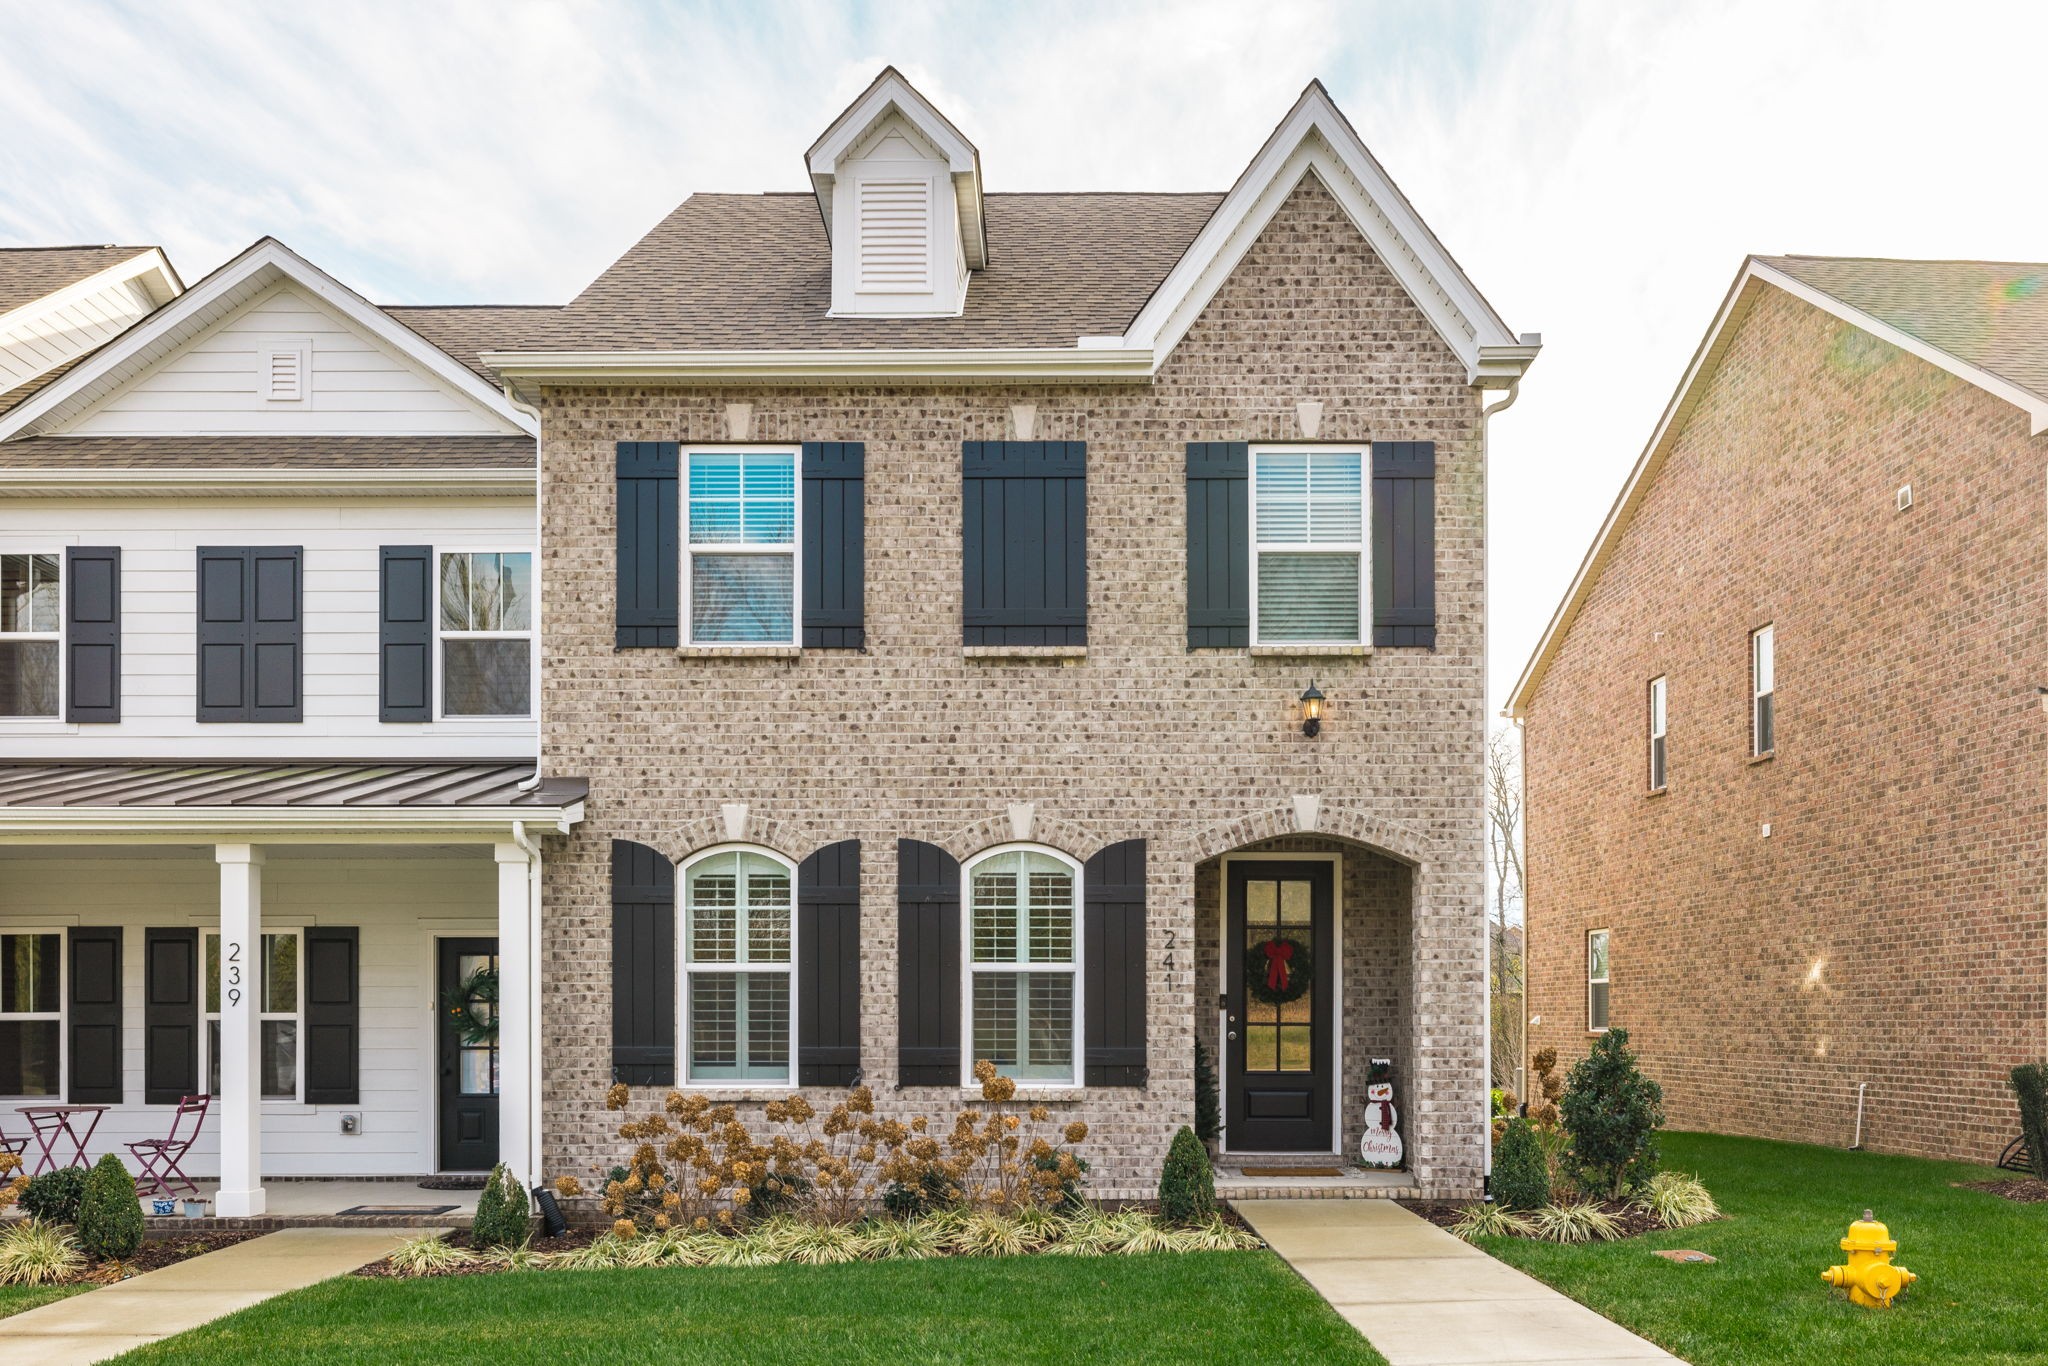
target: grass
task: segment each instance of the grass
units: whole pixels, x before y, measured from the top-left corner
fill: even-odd
[[[815,1267],[707,1268],[502,1274],[421,1280],[339,1278],[273,1300],[120,1358],[125,1363],[321,1364],[468,1361],[514,1366],[518,1363],[889,1363],[969,1362],[1064,1363],[1227,1361],[1385,1364],[1378,1355],[1271,1252],[1229,1252],[1088,1258],[1034,1257],[862,1263]]]
[[[1729,1216],[1722,1221],[1612,1243],[1563,1246],[1500,1238],[1479,1239],[1481,1247],[1699,1366],[1787,1362],[1913,1366],[1919,1363],[2038,1363],[2048,1356],[2048,1314],[2043,1314],[2042,1265],[2048,1249],[2048,1205],[2018,1205],[1985,1193],[1951,1188],[1951,1182],[1987,1179],[1987,1168],[1714,1135],[1673,1133],[1662,1138],[1665,1167],[1699,1175]],[[1818,1279],[1822,1269],[1846,1259],[1837,1243],[1867,1205],[1901,1244],[1895,1261],[1922,1277],[1889,1312],[1853,1307]],[[1656,1248],[1695,1248],[1721,1259],[1714,1265],[1676,1265],[1648,1254]]]
[[[15,1314],[80,1293],[98,1288],[90,1283],[53,1286],[0,1286],[0,1319]]]

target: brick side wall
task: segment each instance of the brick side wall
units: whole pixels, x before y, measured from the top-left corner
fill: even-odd
[[[1612,1013],[1662,1083],[1673,1125],[1840,1145],[1852,1141],[1858,1083],[1868,1083],[1864,1143],[1875,1149],[1990,1161],[2017,1130],[2005,1070],[2044,1051],[2044,722],[2033,692],[2043,673],[2043,450],[2016,409],[1781,292],[1765,287],[1545,679],[1527,718],[1528,849],[1532,1049],[1553,1044],[1567,1060],[1585,1050],[1584,931],[1612,930]],[[1748,633],[1767,621],[1776,625],[1776,757],[1750,763]],[[1655,674],[1669,675],[1669,792],[1646,797],[1644,688]],[[1894,491],[1910,481],[1915,505],[1897,513]]]
[[[1324,829],[1416,861],[1412,936],[1415,1061],[1409,1122],[1421,1179],[1448,1194],[1476,1190],[1481,1165],[1482,925],[1480,834],[1483,477],[1477,435],[1479,401],[1458,363],[1317,181],[1297,189],[1150,387],[616,389],[552,391],[543,398],[544,744],[549,771],[590,776],[589,820],[548,850],[544,960],[545,1167],[576,1172],[621,1150],[599,1101],[609,1074],[608,841],[626,836],[678,858],[722,840],[721,804],[746,803],[754,838],[795,857],[841,837],[863,840],[863,1068],[891,1109],[951,1113],[959,1092],[896,1088],[895,840],[934,840],[960,856],[1009,838],[1008,804],[1036,803],[1037,838],[1082,858],[1113,839],[1149,839],[1150,1085],[1086,1091],[1056,1105],[1089,1121],[1097,1192],[1149,1195],[1172,1130],[1192,1117],[1192,1032],[1198,1019],[1194,969],[1196,863],[1236,846],[1293,830],[1293,794],[1321,794]],[[623,439],[723,440],[726,403],[753,404],[756,439],[866,441],[867,652],[809,652],[799,660],[685,659],[662,650],[613,651],[613,443]],[[1322,399],[1324,439],[1437,441],[1439,647],[1358,658],[1281,659],[1185,650],[1184,444],[1191,439],[1297,439],[1296,401]],[[1089,648],[1083,661],[963,659],[960,641],[960,441],[1004,437],[1010,403],[1037,403],[1039,436],[1088,443]],[[1321,740],[1299,735],[1293,701],[1312,676],[1331,700]]]

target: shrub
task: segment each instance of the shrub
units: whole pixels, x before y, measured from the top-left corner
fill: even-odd
[[[33,1218],[15,1224],[0,1233],[0,1285],[39,1285],[64,1279],[82,1269],[84,1260],[76,1240],[67,1229]]]
[[[2020,1113],[2021,1127],[2034,1175],[2048,1181],[2048,1065],[2031,1063],[2012,1068],[2010,1083],[2016,1097]]]
[[[1572,1068],[1560,1106],[1563,1126],[1571,1141],[1567,1164],[1587,1194],[1614,1198],[1647,1182],[1657,1169],[1656,1131],[1663,1122],[1661,1087],[1639,1071],[1624,1028],[1615,1028],[1600,1037],[1587,1056]]]
[[[144,1223],[133,1177],[117,1157],[110,1153],[100,1159],[88,1175],[78,1210],[77,1231],[79,1244],[86,1254],[100,1261],[119,1260],[132,1256],[142,1241]]]
[[[927,1167],[915,1174],[914,1183],[892,1182],[883,1193],[882,1202],[886,1211],[897,1219],[911,1219],[958,1205],[964,1197],[958,1185],[937,1167]]]
[[[1660,1172],[1649,1181],[1634,1203],[1636,1207],[1654,1215],[1668,1228],[1689,1227],[1718,1218],[1721,1212],[1709,1191],[1697,1178],[1682,1173]]]
[[[1535,1054],[1530,1061],[1530,1069],[1535,1074],[1537,1095],[1528,1103],[1527,1114],[1540,1130],[1554,1129],[1559,1121],[1558,1103],[1563,1093],[1563,1081],[1556,1076],[1557,1054],[1555,1047],[1546,1047]]]
[[[1195,1098],[1194,1128],[1197,1137],[1205,1143],[1215,1142],[1220,1137],[1221,1121],[1218,1080],[1213,1061],[1199,1037],[1195,1042],[1194,1076]]]
[[[1523,1211],[1539,1209],[1550,1203],[1551,1196],[1547,1160],[1533,1125],[1527,1119],[1515,1118],[1506,1121],[1505,1130],[1495,1150],[1491,1189],[1495,1202],[1504,1209]]]
[[[86,1183],[86,1170],[78,1168],[60,1168],[32,1178],[20,1198],[21,1208],[31,1217],[47,1223],[75,1224]]]
[[[1165,1160],[1159,1187],[1160,1216],[1171,1224],[1190,1225],[1215,1214],[1214,1182],[1206,1150],[1191,1128],[1183,1125],[1175,1135]]]
[[[471,1228],[471,1244],[480,1249],[493,1249],[523,1246],[531,1239],[530,1197],[507,1167],[501,1163],[492,1170],[479,1197]]]

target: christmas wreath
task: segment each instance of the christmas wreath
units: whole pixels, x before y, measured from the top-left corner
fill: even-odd
[[[453,1021],[460,1043],[466,1046],[480,1046],[496,1044],[498,1036],[497,1007],[499,1000],[499,976],[496,969],[485,967],[474,970],[467,978],[444,994],[442,1007]]]
[[[1283,1005],[1298,999],[1308,991],[1313,981],[1313,956],[1308,944],[1290,936],[1277,934],[1248,948],[1246,952],[1245,977],[1247,990],[1254,999],[1266,1004]]]

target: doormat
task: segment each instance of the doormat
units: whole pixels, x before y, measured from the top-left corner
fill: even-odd
[[[1314,1177],[1318,1178],[1337,1177],[1344,1174],[1342,1169],[1334,1167],[1275,1167],[1247,1166],[1240,1169],[1244,1177],[1272,1178],[1281,1177]]]
[[[419,1189],[442,1191],[455,1191],[482,1190],[485,1186],[488,1178],[483,1175],[428,1176],[417,1183]]]
[[[338,1212],[338,1216],[434,1216],[455,1210],[457,1206],[448,1204],[432,1205],[418,1204],[375,1204],[354,1206]]]

